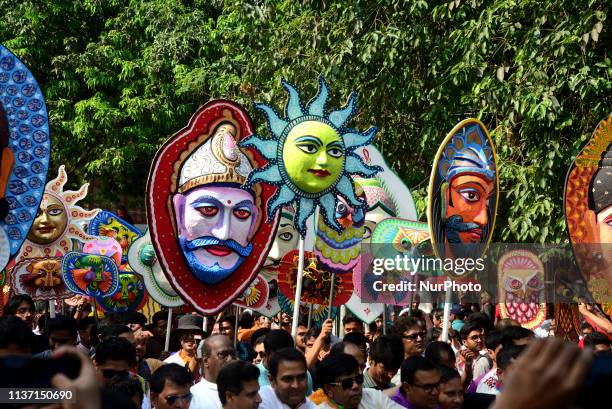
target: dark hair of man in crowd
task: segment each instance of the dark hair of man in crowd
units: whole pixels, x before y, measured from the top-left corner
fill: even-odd
[[[294,341],[292,336],[286,331],[279,329],[269,330],[264,339],[264,348],[265,352],[269,355],[281,349],[286,348],[294,348]]]
[[[6,305],[4,306],[3,315],[15,315],[18,309],[22,302],[25,302],[29,304],[32,310],[33,314],[35,310],[35,305],[32,299],[29,295],[25,294],[17,294],[9,299]]]
[[[232,326],[232,327],[234,326],[236,321],[236,317],[234,316],[224,316],[220,319],[219,320],[219,325],[221,325],[221,323],[226,322],[230,323]]]
[[[83,317],[78,321],[77,328],[79,330],[83,330],[87,329],[87,327],[91,325],[95,325],[95,321],[94,317]]]
[[[254,323],[254,318],[252,314],[248,312],[242,312],[239,318],[238,324],[240,328],[245,329],[249,329],[253,327]]]
[[[163,390],[167,380],[178,386],[191,385],[192,381],[192,377],[186,368],[174,363],[162,365],[152,375],[150,379],[150,391],[159,395]]]
[[[491,329],[492,325],[491,321],[487,315],[483,312],[474,312],[467,317],[465,321],[466,324],[471,322],[475,322],[476,323],[487,332]]]
[[[276,378],[278,370],[280,363],[285,361],[292,362],[299,362],[303,363],[305,371],[307,368],[306,362],[304,354],[295,348],[284,348],[275,352],[271,358],[269,362],[269,369],[270,375],[274,378]]]
[[[466,322],[464,326],[461,328],[460,333],[461,340],[465,341],[468,337],[471,332],[474,331],[479,331],[483,329],[483,327],[477,322],[472,321],[470,322]]]
[[[259,379],[259,369],[251,363],[243,361],[233,361],[221,369],[217,378],[217,382],[218,394],[222,405],[226,405],[226,392],[230,392],[236,395],[239,395],[243,389],[244,383]]]
[[[59,315],[54,318],[49,319],[48,324],[47,331],[47,335],[51,335],[53,332],[58,331],[65,330],[69,332],[76,340],[78,331],[77,333],[78,323],[74,318],[61,315]]]
[[[440,365],[442,366],[438,366],[438,370],[441,376],[440,381],[440,383],[444,384],[456,378],[461,380],[461,377],[458,371],[454,369],[444,365]]]
[[[404,355],[404,348],[402,340],[400,336],[387,334],[378,337],[372,344],[370,352],[370,358],[373,362],[382,363],[387,370],[397,370],[401,365]]]
[[[260,328],[253,332],[251,336],[251,344],[254,346],[260,342],[263,342],[263,340],[267,334],[270,330],[269,328]],[[261,339],[261,341],[257,341]]]
[[[433,342],[436,342],[439,338],[441,334],[442,330],[440,328],[436,327],[432,327],[428,329],[427,329],[425,338],[423,341],[424,345],[428,345]]]
[[[316,377],[318,381],[318,384],[323,385],[335,382],[337,378],[350,375],[357,371],[359,367],[357,360],[353,356],[343,353],[333,355],[329,354],[321,361],[316,369]]]
[[[604,334],[600,332],[593,332],[589,334],[587,334],[584,338],[584,345],[585,347],[589,346],[593,347],[596,345],[605,345],[610,346],[612,343],[608,337]]]
[[[141,326],[145,326],[147,322],[147,318],[146,317],[143,313],[135,311],[131,311],[131,312],[126,313],[123,318],[124,323],[127,324],[138,324]]]
[[[501,343],[503,348],[510,346],[515,344],[515,341],[526,338],[534,336],[534,332],[521,326],[507,326],[501,330],[502,335],[502,339]]]
[[[130,367],[135,363],[136,355],[134,346],[126,339],[115,336],[110,336],[100,342],[96,348],[94,359],[99,366],[105,363],[109,360],[120,361],[126,361]]]
[[[352,332],[347,334],[342,338],[343,343],[351,343],[363,349],[367,349],[368,340],[367,338],[363,333],[359,332]]]
[[[321,328],[317,326],[312,326],[314,327],[309,328],[305,336],[304,335],[304,339],[305,343],[309,338],[317,338],[321,332]]]
[[[392,333],[402,336],[402,334],[406,332],[410,329],[416,327],[425,328],[424,323],[418,318],[413,316],[403,315],[395,322],[392,328]]]
[[[130,333],[132,332],[128,326],[121,324],[111,324],[100,328],[99,334],[101,340],[105,339],[112,336],[120,336],[121,334]]]
[[[424,353],[424,357],[428,359],[436,365],[442,365],[447,359],[442,355],[447,355],[448,358],[454,360],[455,354],[452,348],[449,343],[438,341],[434,341],[429,344],[425,349]]]
[[[498,368],[505,371],[508,367],[514,358],[515,359],[522,353],[526,346],[522,345],[509,345],[503,347],[497,355],[497,360],[496,358]]]
[[[5,349],[12,345],[24,351],[24,352],[33,350],[35,341],[35,336],[32,331],[32,328],[25,322],[16,316],[10,315],[0,317],[0,349]]]
[[[115,377],[108,382],[105,386],[106,389],[116,393],[121,396],[124,400],[128,401],[132,399],[135,395],[138,396],[138,400],[142,402],[144,395],[142,387],[138,379],[128,376],[126,377]]]
[[[401,381],[409,384],[413,384],[416,372],[419,371],[428,371],[436,369],[437,367],[432,361],[424,357],[420,356],[411,356],[404,361],[401,365]]]
[[[497,330],[493,330],[486,335],[484,342],[486,348],[489,349],[494,350],[501,345],[503,339],[503,335],[502,331]]]
[[[353,323],[361,324],[362,326],[362,321],[358,318],[355,316],[351,315],[347,315],[343,318],[342,323],[344,325],[345,325],[349,323]]]
[[[168,312],[166,311],[158,311],[153,315],[151,320],[153,324],[154,324],[160,321],[167,321],[168,317]]]

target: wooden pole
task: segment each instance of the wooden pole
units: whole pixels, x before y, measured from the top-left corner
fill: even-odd
[[[300,236],[299,243],[299,252],[298,267],[296,289],[294,301],[294,307],[291,333],[294,338],[297,334],[297,329],[299,317],[300,303],[302,291],[302,285],[304,268],[305,248],[304,238]]]

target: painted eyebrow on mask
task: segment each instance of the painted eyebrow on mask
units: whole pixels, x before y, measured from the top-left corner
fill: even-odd
[[[343,144],[339,141],[333,141],[327,145],[327,148],[334,147],[343,150]]]
[[[207,205],[216,205],[223,206],[222,202],[217,199],[217,198],[210,196],[205,195],[207,196],[202,196],[193,201],[190,205],[193,207],[209,204]]]
[[[295,142],[296,143],[305,143],[309,142],[314,144],[318,146],[316,147],[320,147],[322,144],[322,143],[319,138],[312,136],[310,136],[306,135],[308,136],[303,136],[296,139]]]

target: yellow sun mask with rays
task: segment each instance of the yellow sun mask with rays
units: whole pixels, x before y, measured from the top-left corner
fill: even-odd
[[[332,127],[324,123],[316,121],[305,121],[294,127],[288,134],[283,147],[283,162],[288,175],[297,187],[309,193],[317,193],[329,188],[337,181],[341,174],[344,161],[344,148],[341,137]]]
[[[64,191],[64,186],[67,181],[67,175],[63,164],[58,170],[58,176],[54,179],[47,183],[39,210],[25,241],[17,257],[17,261],[34,257],[60,256],[73,250],[73,241],[84,243],[96,239],[84,231],[82,226],[89,223],[96,214],[100,212],[100,209],[86,210],[75,204],[86,197],[88,189],[88,184],[84,184],[78,191]]]

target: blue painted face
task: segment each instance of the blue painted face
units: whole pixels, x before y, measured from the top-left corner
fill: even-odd
[[[203,186],[182,194],[178,194],[173,198],[177,224],[179,232],[178,239],[185,258],[193,274],[201,281],[206,284],[216,284],[231,275],[242,263],[252,250],[251,240],[258,213],[257,209],[252,196],[249,192],[238,188],[223,186]]]

